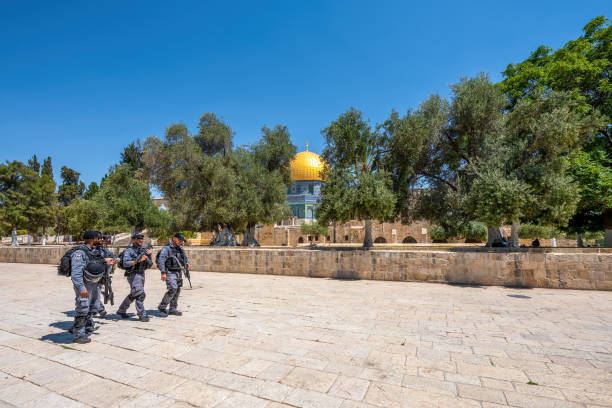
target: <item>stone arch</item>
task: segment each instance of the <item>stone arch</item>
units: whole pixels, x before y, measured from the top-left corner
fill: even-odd
[[[406,244],[407,243],[417,243],[416,239],[411,236],[407,236],[403,239],[402,243]]]
[[[386,239],[384,237],[381,236],[377,237],[374,241],[374,243],[387,243]]]
[[[298,239],[298,243],[300,244],[304,243],[304,239],[301,235]]]

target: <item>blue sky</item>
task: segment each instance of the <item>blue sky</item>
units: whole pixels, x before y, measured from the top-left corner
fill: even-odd
[[[421,2],[395,1],[236,1],[220,2],[188,1],[116,1],[92,2],[0,0],[0,160],[25,160],[32,155],[52,156],[56,177],[62,164],[80,171],[85,182],[98,181],[112,164],[118,162],[120,150],[133,140],[153,135],[162,136],[166,125],[182,121],[193,131],[202,112],[216,112],[234,129],[236,144],[253,143],[259,136],[262,125],[286,124],[299,151],[309,140],[310,150],[319,152],[324,148],[320,130],[352,105],[361,110],[375,123],[383,121],[392,108],[402,112],[415,107],[431,93],[448,94],[448,85],[484,70],[497,82],[508,63],[522,60],[541,43],[556,48],[580,35],[582,27],[596,15],[612,16],[612,8],[609,1]]]

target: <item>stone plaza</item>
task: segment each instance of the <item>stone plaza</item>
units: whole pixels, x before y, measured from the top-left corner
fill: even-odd
[[[482,407],[612,407],[612,292],[550,289],[522,289],[487,286],[434,283],[354,280],[249,274],[192,272],[193,290],[183,290],[179,304],[184,316],[161,318],[154,310],[165,289],[156,270],[147,273],[145,306],[150,310],[151,322],[116,319],[115,310],[129,289],[121,273],[114,278],[115,306],[106,305],[109,315],[96,321],[98,327],[89,344],[75,345],[68,330],[73,321],[74,294],[70,280],[57,275],[54,265],[4,263],[0,265],[0,406],[37,407],[254,407],[269,408]]]

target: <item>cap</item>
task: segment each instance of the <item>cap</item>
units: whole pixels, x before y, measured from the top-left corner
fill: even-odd
[[[132,235],[132,239],[144,239],[144,235],[140,233],[136,233]]]
[[[181,233],[177,233],[173,236],[184,242],[185,240],[185,238],[183,234]]]
[[[89,231],[84,232],[83,237],[84,240],[87,240],[96,238],[100,238],[101,234],[97,231],[91,230],[87,230]]]

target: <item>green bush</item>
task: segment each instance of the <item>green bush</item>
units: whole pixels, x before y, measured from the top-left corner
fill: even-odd
[[[193,239],[197,237],[197,232],[185,230],[183,231],[178,231],[181,233],[185,236],[186,239]],[[161,241],[165,239],[170,239],[177,233],[175,232],[169,232],[171,233],[166,233],[161,235],[157,237],[158,241]]]
[[[317,236],[321,235],[323,236],[327,236],[328,231],[328,227],[317,222],[311,223],[313,224],[302,223],[300,228],[302,233],[305,235],[310,235]]]
[[[444,242],[448,239],[447,234],[443,226],[437,225],[433,225],[430,229],[430,236],[434,242]]]
[[[487,241],[488,231],[486,225],[483,223],[475,221],[470,221],[465,229],[465,238],[466,242],[482,242]]]
[[[561,232],[554,227],[526,223],[520,225],[518,233],[519,234],[519,238],[526,239],[542,238],[549,239],[555,237],[559,237],[562,235]]]

